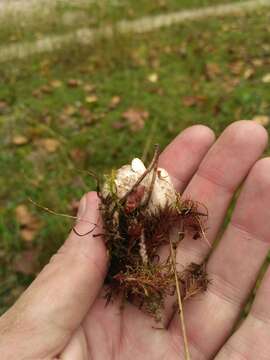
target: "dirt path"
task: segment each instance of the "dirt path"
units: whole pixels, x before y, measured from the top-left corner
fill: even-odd
[[[131,21],[119,21],[114,27],[108,26],[98,29],[82,28],[62,35],[45,37],[39,40],[32,42],[28,42],[0,47],[0,62],[8,61],[19,58],[25,58],[35,54],[53,51],[66,46],[71,42],[83,45],[87,45],[92,43],[100,37],[104,37],[108,38],[112,37],[115,30],[121,34],[130,33],[142,33],[156,30],[163,27],[167,27],[184,22],[211,17],[231,16],[235,16],[253,11],[262,7],[270,7],[270,0],[251,0],[230,4],[221,5],[176,12],[167,14],[145,17]],[[40,2],[45,1],[49,4],[50,0],[37,0]],[[27,0],[29,1],[34,2],[34,0]]]
[[[46,7],[46,9],[52,9],[61,4],[67,3],[77,5],[84,5],[84,4],[88,5],[98,0],[0,0],[0,17],[5,16],[11,12],[14,14],[25,16],[43,8]]]

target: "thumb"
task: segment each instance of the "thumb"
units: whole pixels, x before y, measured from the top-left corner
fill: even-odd
[[[102,286],[106,272],[107,258],[105,246],[101,237],[94,237],[93,235],[101,232],[101,221],[98,208],[99,202],[96,193],[92,192],[84,195],[80,203],[78,216],[79,220],[76,226],[76,232],[72,231],[67,240],[31,285],[12,308],[0,319],[0,328],[3,323],[5,335],[5,347],[15,348],[8,341],[8,335],[12,343],[15,331],[20,337],[20,342],[15,344],[17,350],[19,346],[26,357],[34,349],[46,356],[53,356],[55,352],[60,351],[65,345],[74,331],[79,325],[96,298]],[[97,224],[93,232],[88,233],[93,228],[93,224]],[[26,337],[26,341],[21,341],[21,336]],[[0,339],[0,350],[3,343]],[[38,358],[39,354],[35,354],[34,358]],[[80,237],[79,234],[87,234]],[[13,359],[12,355],[7,359]]]

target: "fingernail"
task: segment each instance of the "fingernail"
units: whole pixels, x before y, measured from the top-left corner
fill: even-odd
[[[87,203],[86,195],[84,195],[80,201],[78,210],[77,217],[80,218],[84,215],[85,211],[86,211]],[[78,220],[80,220],[79,218]]]

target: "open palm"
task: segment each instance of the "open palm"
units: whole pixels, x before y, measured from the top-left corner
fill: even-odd
[[[192,360],[203,359],[270,359],[270,272],[266,272],[248,317],[235,329],[236,324],[269,249],[270,241],[270,158],[259,160],[267,143],[267,134],[262,127],[249,121],[242,121],[231,124],[215,143],[212,131],[204,126],[194,126],[181,133],[162,153],[159,164],[168,171],[177,190],[187,197],[201,202],[207,206],[209,213],[207,238],[212,243],[218,236],[232,198],[241,183],[245,180],[230,221],[220,241],[208,258],[207,271],[211,281],[206,292],[195,297],[185,303],[184,310],[191,356]],[[20,299],[0,320],[0,352],[3,360],[22,359],[127,360],[148,359],[153,360],[184,359],[178,316],[173,305],[175,298],[168,299],[164,311],[162,324],[156,324],[152,319],[130,304],[121,309],[117,300],[105,307],[105,301],[102,296],[102,287],[107,265],[106,250],[101,238],[90,234],[81,238],[72,232],[66,242]],[[186,238],[180,244],[177,250],[178,267],[193,262],[201,263],[209,254],[209,246],[202,240],[193,240]],[[89,193],[81,200],[80,217],[99,224],[98,201],[95,193]],[[75,228],[82,233],[89,231],[89,223],[82,221]]]

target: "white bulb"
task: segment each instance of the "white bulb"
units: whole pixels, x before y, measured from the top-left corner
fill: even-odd
[[[148,205],[148,210],[151,212],[155,212],[158,207],[163,208],[167,205],[175,204],[176,198],[176,193],[175,191],[169,175],[166,170],[162,168],[158,168],[153,188],[151,190],[151,186],[153,175],[153,170],[148,174],[145,177],[140,184],[145,187],[145,191],[144,195],[142,199],[142,204],[147,198],[150,190],[152,191],[150,199]],[[143,163],[140,159],[136,158],[132,160],[131,165],[125,165],[120,168],[116,171],[115,180],[114,178],[116,193],[119,199],[123,198],[130,189],[134,186],[137,181],[145,171],[146,169]],[[106,182],[104,186],[102,192],[103,196],[107,196],[109,192],[109,186]]]

